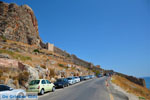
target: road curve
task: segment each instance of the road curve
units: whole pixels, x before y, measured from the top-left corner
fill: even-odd
[[[111,94],[109,89],[107,88],[109,87],[106,87],[105,81],[107,78],[108,77],[103,77],[101,78],[97,78],[82,82],[79,83],[65,88],[63,89],[58,89],[54,92],[46,93],[45,95],[41,96],[39,96],[39,100],[115,100],[116,96],[117,95],[117,98],[119,93],[120,92],[116,92],[112,94]],[[125,100],[129,100],[127,99],[122,99]],[[122,96],[119,97],[121,97],[120,100],[121,100]],[[115,95],[113,94],[117,94]],[[120,99],[116,99],[118,100]],[[112,92],[112,89],[111,90]],[[124,95],[123,96],[124,98]]]

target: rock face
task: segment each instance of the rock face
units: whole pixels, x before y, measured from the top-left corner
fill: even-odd
[[[146,85],[145,80],[141,78],[137,78],[132,76],[130,76],[120,73],[116,72],[117,75],[124,77],[132,82],[141,86],[146,87]]]
[[[25,43],[32,45],[38,45],[40,46],[41,39],[40,39],[38,31],[38,26],[36,18],[32,10],[29,6],[25,5],[19,6],[13,3],[9,4],[5,3],[0,1],[0,36],[1,36],[6,39],[12,40]]]
[[[127,79],[135,83],[144,87],[146,87],[146,85],[145,80],[141,78],[137,78],[132,76],[126,76]]]
[[[72,62],[77,65],[83,66],[89,68],[93,68],[94,65],[91,63],[83,60],[79,58],[75,55],[72,54],[71,57]]]

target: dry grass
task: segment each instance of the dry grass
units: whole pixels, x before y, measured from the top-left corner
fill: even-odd
[[[12,44],[21,45],[27,47],[33,47],[37,48],[37,46],[35,45],[31,45],[24,43],[11,40],[7,40],[7,42],[10,46]]]
[[[32,60],[31,57],[25,56],[22,55],[8,50],[2,49],[0,49],[0,54],[2,54],[2,53],[10,55],[12,58],[17,59],[22,61],[31,60]]]
[[[125,90],[129,93],[132,93],[139,97],[140,100],[142,100],[140,99],[144,100],[145,97],[145,100],[150,100],[150,90],[149,90],[146,88],[136,84],[130,81],[123,77],[116,75],[115,74],[112,78],[112,82],[119,86]]]

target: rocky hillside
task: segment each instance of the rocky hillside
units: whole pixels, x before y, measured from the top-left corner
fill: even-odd
[[[146,85],[145,80],[141,78],[137,78],[132,76],[130,76],[120,73],[115,73],[118,75],[127,79],[132,82],[144,87],[146,87]]]
[[[63,77],[76,76],[85,75],[89,75],[94,74],[93,70],[86,68],[86,67],[73,64],[72,62],[64,61],[64,58],[59,57],[59,55],[53,52],[51,52],[45,49],[39,49],[35,46],[33,46],[19,42],[17,42],[9,40],[3,40],[3,38],[0,38],[0,69],[1,67],[0,74],[0,84],[7,84],[10,86],[14,88],[26,88],[28,84],[28,82],[34,79],[45,78],[51,80],[51,81],[55,81],[55,79]]]
[[[132,82],[143,87],[146,87],[146,84],[144,79],[143,78],[139,78],[132,76],[127,75],[117,72],[116,72],[112,70],[105,70],[104,73],[115,73],[115,75],[117,75],[121,77],[123,77],[130,81],[131,82]]]
[[[12,40],[29,44],[34,45],[36,45],[41,46],[39,45],[41,41],[41,40],[39,36],[38,30],[38,26],[36,18],[33,11],[32,10],[29,6],[25,5],[19,6],[13,3],[9,4],[2,2],[0,2],[0,36],[1,36],[6,39]]]
[[[48,51],[45,47],[47,46],[42,41],[39,35],[38,30],[38,26],[36,18],[33,11],[32,10],[29,6],[25,5],[19,6],[13,3],[9,4],[2,2],[0,2],[0,69],[1,67],[0,74],[0,84],[7,84],[15,88],[23,88],[27,87],[27,83],[33,79],[44,78],[54,81],[57,78],[72,76],[86,75],[93,74],[100,74],[98,73],[103,72],[107,73],[107,71],[105,71],[89,62],[80,59],[74,55],[72,55],[56,47],[55,46],[54,51]],[[145,86],[143,80],[131,77],[127,77],[125,76],[127,79],[133,82],[142,86]]]
[[[135,83],[137,81],[133,82],[134,80],[138,80],[135,78],[133,78],[133,81],[129,80],[124,76],[122,75],[114,75],[111,80],[113,83],[119,86],[126,91],[126,92],[131,93],[135,95],[140,99],[138,100],[150,100],[150,90],[149,90],[145,87],[144,87],[139,84]]]

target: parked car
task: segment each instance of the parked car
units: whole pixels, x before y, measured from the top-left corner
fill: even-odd
[[[90,80],[91,79],[95,77],[95,75],[89,75]]]
[[[75,81],[76,83],[80,82],[80,78],[76,76],[77,77],[73,77],[75,78]]]
[[[25,100],[26,94],[26,92],[22,89],[14,89],[6,85],[0,84],[0,100],[6,100],[6,97],[5,99],[4,96],[5,94],[5,97],[8,96],[7,100]],[[13,99],[12,97],[13,95]]]
[[[81,82],[82,80],[83,82],[84,78],[83,76],[79,76]]]
[[[99,78],[103,76],[100,74],[97,75],[98,79]]]
[[[46,92],[50,91],[54,92],[55,90],[55,85],[48,80],[43,79],[40,79],[36,80],[32,80],[29,84],[27,91],[28,92],[37,92],[42,95]]]
[[[67,77],[69,84],[70,85],[75,84],[75,80],[74,77],[69,77],[68,79]]]
[[[89,76],[83,76],[84,81],[85,80],[88,80],[89,78]]]
[[[89,79],[92,79],[92,75],[89,75]]]
[[[56,87],[60,87],[65,88],[63,87],[69,86],[69,84],[68,79],[64,78],[59,78],[61,79],[56,79],[58,80],[54,83]]]
[[[95,75],[92,75],[93,78],[95,78]]]

